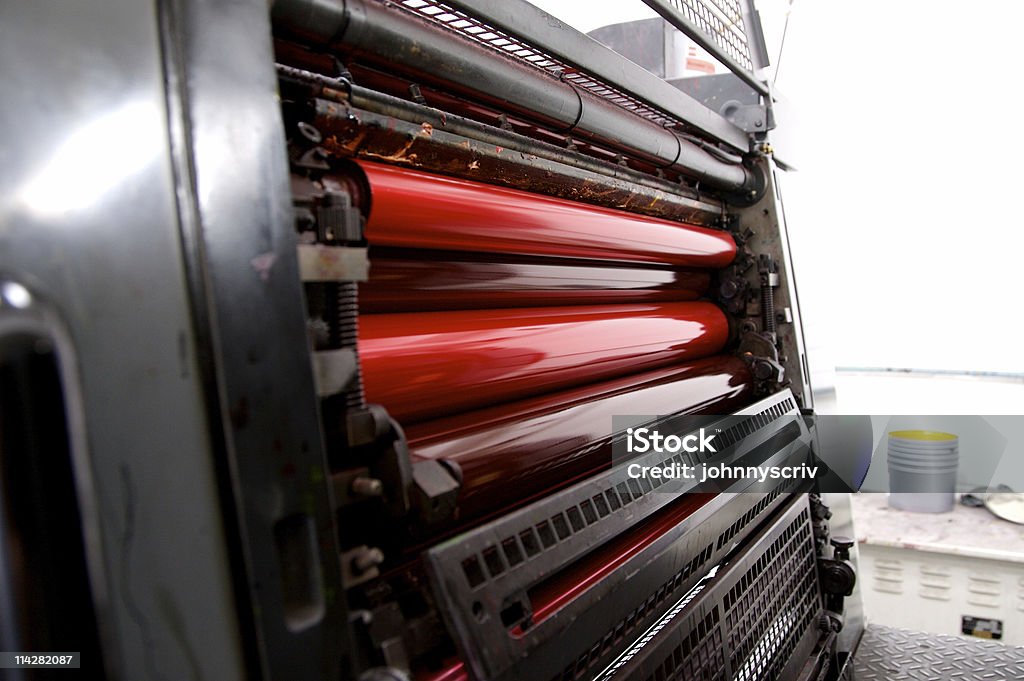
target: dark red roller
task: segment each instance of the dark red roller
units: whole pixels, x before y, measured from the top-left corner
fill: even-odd
[[[361,316],[359,342],[367,400],[384,405],[399,421],[407,423],[512,400],[713,354],[723,349],[728,337],[728,322],[723,312],[713,304],[698,302],[639,305],[591,306],[372,315]]]
[[[458,463],[464,475],[459,502],[460,518],[464,521],[495,515],[610,466],[611,449],[598,446],[611,440],[612,415],[664,414],[669,413],[726,414],[748,404],[752,395],[752,380],[745,362],[733,356],[714,356],[676,367],[618,379],[413,426],[406,430],[415,459],[447,459]]]
[[[360,161],[369,181],[372,199],[366,230],[369,245],[396,247],[560,257],[661,264],[703,268],[723,268],[735,257],[736,246],[729,233],[510,189]]]
[[[429,258],[431,251],[418,251],[415,257],[385,255],[375,252],[368,282],[360,286],[359,299],[361,312],[391,312],[596,304],[665,302],[696,300],[708,291],[711,274],[705,270],[669,270],[564,264],[500,262],[452,259],[450,254],[443,260]]]

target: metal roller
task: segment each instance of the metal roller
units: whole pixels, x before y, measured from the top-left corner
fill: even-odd
[[[547,263],[467,259],[465,254],[442,255],[428,259],[423,251],[382,255],[378,250],[375,255],[368,282],[360,286],[360,311],[365,313],[597,304],[614,304],[693,301],[707,293],[712,273],[707,271],[688,269],[652,269],[583,265],[572,262]]]
[[[731,263],[736,253],[736,244],[727,232],[677,223],[525,192],[377,164],[360,162],[369,184],[371,196],[366,235],[371,247],[415,248],[571,258],[703,268],[724,268]]]
[[[467,521],[501,513],[608,467],[611,463],[610,439],[612,415],[665,413],[666,405],[673,405],[679,413],[710,414],[730,413],[748,402],[752,394],[752,379],[744,361],[731,356],[714,356],[676,367],[645,373],[412,426],[407,430],[413,459],[441,459],[457,464],[464,478],[459,500],[460,520]]]
[[[664,366],[671,363],[704,357],[721,351],[728,339],[729,327],[724,313],[713,304],[700,302],[639,305],[592,306],[370,315],[361,316],[359,344],[368,401],[383,405],[400,422],[409,423]]]

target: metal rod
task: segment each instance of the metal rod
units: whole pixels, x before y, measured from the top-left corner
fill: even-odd
[[[349,85],[347,94],[337,89],[346,86],[339,81],[333,80],[318,93],[323,97],[315,102],[316,127],[331,136],[352,155],[370,158],[383,156],[383,148],[401,136],[401,147],[413,142],[404,157],[404,161],[423,169],[459,176],[451,161],[461,157],[469,166],[475,159],[481,167],[473,176],[485,176],[490,184],[502,184],[540,193],[696,224],[711,224],[724,212],[724,203],[709,196],[702,196],[688,187],[512,132],[355,85]],[[278,65],[279,73],[288,78],[296,78],[295,73],[308,73]],[[752,196],[729,196],[733,204],[746,205],[753,201]],[[425,153],[423,147],[445,148],[443,152]],[[424,122],[433,129],[429,138],[423,134]],[[489,173],[483,170],[484,164],[491,164]],[[429,160],[436,157],[438,163],[433,167]],[[343,109],[336,102],[353,105]],[[400,162],[392,155],[391,162]]]
[[[641,0],[647,5],[653,9],[668,22],[690,38],[752,88],[763,96],[770,97],[770,91],[767,85],[759,80],[751,73],[738,63],[705,33],[667,0]]]
[[[278,30],[303,38],[320,26],[329,27],[317,34],[322,44],[386,66],[390,70],[435,83],[454,92],[530,119],[562,132],[623,152],[666,169],[672,169],[700,179],[709,186],[738,194],[755,195],[763,191],[765,181],[757,170],[719,160],[691,142],[656,123],[570,85],[541,70],[521,64],[490,51],[469,40],[373,1],[278,0],[274,7],[274,19],[283,22],[308,15],[313,11],[302,7],[315,4],[320,16],[329,7],[337,16],[316,25],[278,25]],[[343,26],[337,34],[330,33],[338,26]]]
[[[525,0],[447,0],[446,3],[487,24],[525,41],[540,50],[634,97],[638,100],[668,114],[740,151],[746,151],[748,143],[745,134],[731,122],[642,67],[635,64],[589,36],[580,32]]]

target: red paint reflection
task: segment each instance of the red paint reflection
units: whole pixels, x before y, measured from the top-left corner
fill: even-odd
[[[360,320],[360,348],[367,398],[386,407],[400,422],[408,423],[513,400],[714,354],[723,348],[728,338],[728,322],[720,309],[710,303],[690,302],[642,305],[564,307],[376,315],[363,315]]]

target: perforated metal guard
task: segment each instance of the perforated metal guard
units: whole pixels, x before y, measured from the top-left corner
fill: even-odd
[[[723,603],[725,626],[733,681],[759,681],[763,679],[778,679],[794,651],[802,633],[807,630],[820,609],[815,552],[808,512],[806,508],[743,574],[725,596]]]
[[[737,0],[667,0],[670,4],[709,37],[740,66],[749,71],[753,70],[750,47],[744,24],[741,3]]]
[[[734,537],[744,537],[744,532],[750,530],[754,521],[760,522],[766,512],[777,510],[779,496],[789,490],[778,490],[765,496],[751,505],[757,499],[756,495],[739,495],[718,507],[708,508],[708,514],[729,516],[742,512],[734,523],[720,532],[716,541],[699,549],[700,542],[688,542],[679,553],[693,557],[656,589],[651,589],[649,595],[613,625],[609,626],[606,634],[587,644],[583,653],[550,681],[571,681],[586,677],[586,672],[601,669],[597,665],[612,648],[651,625],[651,616],[663,609],[674,599],[688,592],[680,587],[687,587],[709,571],[714,565],[713,559],[720,559],[723,554],[718,551],[728,545]],[[700,642],[689,644],[688,655],[692,654],[704,644]],[[720,632],[713,632],[707,634],[713,638],[713,646],[720,643]],[[673,609],[685,606],[684,599],[674,604]],[[703,521],[712,524],[713,518],[709,517]]]
[[[709,681],[775,681],[792,675],[799,661],[816,640],[816,621],[821,609],[814,543],[807,498],[802,495],[756,538],[746,553],[727,564],[713,578],[699,584],[702,593],[689,595],[668,610],[650,630],[627,649],[620,658],[595,679],[603,681],[614,678],[632,681],[681,681],[688,678]]]
[[[644,104],[621,90],[555,58],[517,38],[488,25],[446,4],[432,0],[400,0],[397,6],[525,64],[555,75],[581,89],[661,125],[683,125],[683,121]]]

